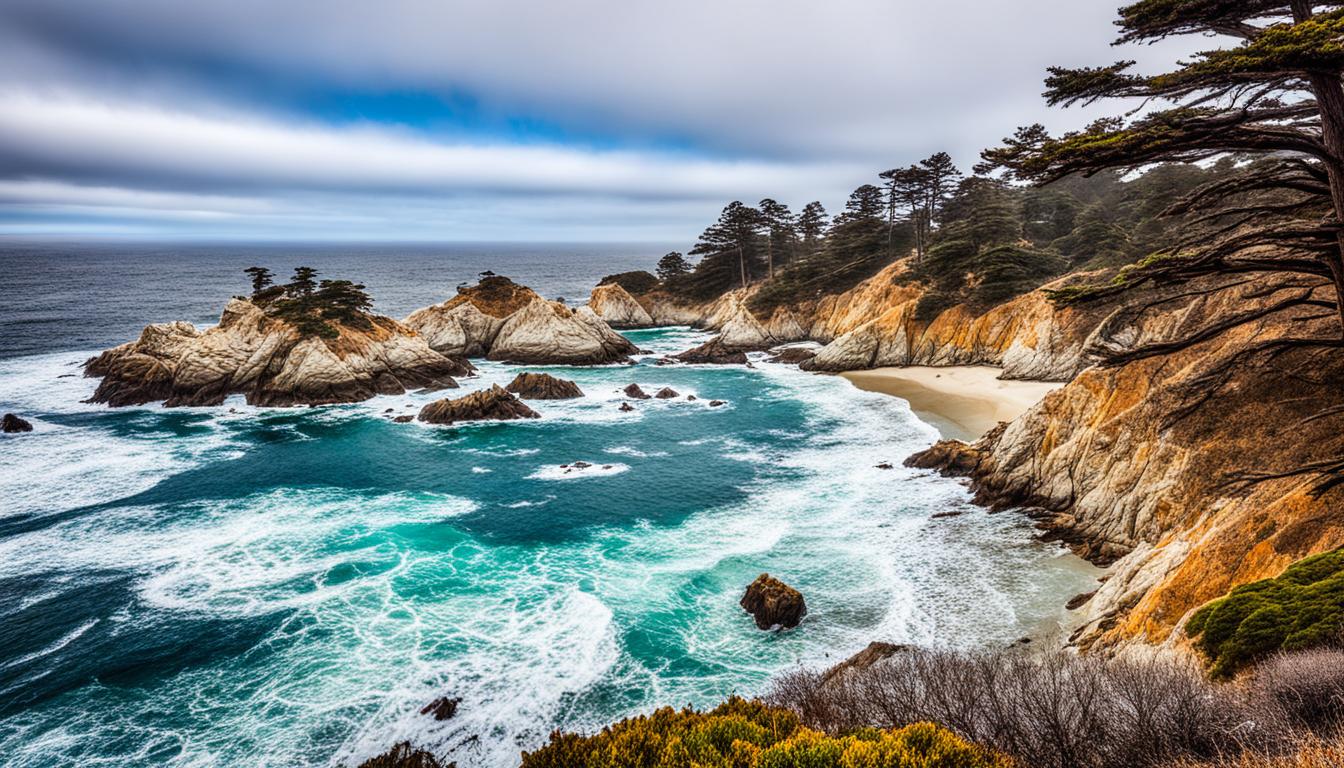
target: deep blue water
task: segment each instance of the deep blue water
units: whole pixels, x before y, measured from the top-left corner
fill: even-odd
[[[208,324],[228,294],[244,290],[235,270],[257,260],[280,270],[301,262],[367,283],[382,309],[396,317],[444,297],[457,282],[487,267],[534,285],[547,295],[579,299],[600,275],[646,265],[649,258],[598,248],[553,253],[497,247],[487,254],[327,249],[304,255],[123,246],[62,253],[4,252],[0,260],[22,283],[20,319],[4,314],[0,406],[31,418],[37,431],[0,442],[0,747],[6,766],[349,766],[405,737],[465,765],[509,766],[556,727],[588,728],[662,704],[709,704],[731,693],[758,693],[783,668],[836,661],[874,640],[965,646],[1005,643],[1058,624],[1063,600],[1091,584],[1092,570],[1058,548],[1034,542],[1023,518],[972,509],[961,484],[907,469],[879,470],[936,438],[899,399],[854,390],[845,380],[763,363],[755,367],[653,366],[552,369],[585,390],[581,400],[537,404],[542,420],[450,428],[393,424],[384,412],[413,413],[433,396],[382,397],[356,405],[308,409],[254,409],[235,398],[219,409],[108,408],[82,404],[95,384],[74,374],[97,348],[130,339],[145,322],[184,318]],[[745,585],[766,570],[802,589],[811,610],[802,628],[779,634],[760,632],[736,604]],[[700,401],[645,401],[632,413],[619,412],[620,388],[631,382],[699,395]],[[706,337],[688,328],[630,333],[654,353],[679,351]],[[459,716],[441,724],[417,712],[441,694],[463,697]],[[485,363],[463,390],[507,382],[520,368]],[[968,515],[931,521],[930,513],[965,508]],[[575,474],[560,467],[578,459],[596,466]]]

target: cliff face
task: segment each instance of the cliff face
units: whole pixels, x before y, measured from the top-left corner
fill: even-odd
[[[1115,308],[1106,304],[1083,308],[1055,307],[1037,290],[978,315],[962,305],[950,308],[930,322],[916,321],[914,311],[923,289],[901,278],[908,269],[908,261],[898,261],[846,292],[777,309],[767,318],[756,317],[746,306],[756,288],[740,289],[703,304],[683,304],[660,292],[638,298],[655,324],[689,324],[719,332],[722,348],[755,351],[780,344],[810,339],[826,344],[806,367],[817,371],[842,371],[884,366],[985,364],[1004,368],[1004,378],[1067,381],[1088,364],[1081,353],[1089,334]]]
[[[234,298],[226,307],[217,327],[202,332],[184,321],[146,326],[139,339],[107,351],[86,363],[86,374],[103,378],[90,401],[120,406],[163,400],[166,406],[219,405],[229,394],[244,394],[249,404],[269,406],[353,402],[381,394],[399,394],[410,388],[441,388],[458,386],[451,376],[470,374],[470,368],[434,351],[415,332],[388,318],[371,316],[368,329],[338,326],[338,338],[302,337],[290,324],[270,316],[249,301]]]
[[[405,324],[425,337],[432,348],[446,355],[485,356],[491,359],[530,364],[562,364],[585,365],[619,362],[638,351],[634,345],[614,331],[589,307],[571,310],[558,302],[547,301],[530,289],[516,284],[507,278],[495,276],[483,279],[478,286],[460,288],[457,296],[444,303],[418,310],[406,318]],[[617,285],[599,287],[603,295],[620,300],[608,287],[626,293]]]
[[[1337,348],[1295,345],[1286,338],[1328,338],[1337,332],[1333,319],[1311,308],[1276,313],[1244,324],[1185,349],[1112,367],[1087,369],[1021,417],[970,446],[944,442],[913,461],[973,477],[982,503],[1040,508],[1041,527],[1096,561],[1114,564],[1110,576],[1084,608],[1086,622],[1074,639],[1083,648],[1112,650],[1140,642],[1179,642],[1178,627],[1192,610],[1239,584],[1275,575],[1297,559],[1344,544],[1344,517],[1337,510],[1344,497],[1337,489],[1314,495],[1322,476],[1294,471],[1344,458],[1344,440],[1339,429],[1344,396],[1338,385],[1344,362]],[[1246,317],[1302,289],[1290,281],[1258,281],[1216,295],[1178,302],[1144,313],[1120,312],[1096,329],[1089,344],[1114,350],[1188,337],[1195,331],[1231,317]]]
[[[588,306],[595,314],[613,328],[641,328],[654,326],[654,322],[651,316],[627,290],[618,283],[608,283],[594,288],[589,299]]]

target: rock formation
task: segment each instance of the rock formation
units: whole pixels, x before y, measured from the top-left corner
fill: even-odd
[[[635,399],[650,399],[650,396],[641,389],[638,384],[632,383],[625,388],[623,392],[627,397]]]
[[[369,759],[359,765],[359,768],[451,768],[451,766],[444,766],[431,752],[413,747],[409,742],[404,741],[396,744],[387,752]]]
[[[660,399],[673,399],[679,397],[679,393],[669,387],[665,387],[656,392],[653,398]]]
[[[443,721],[451,719],[455,716],[461,702],[461,698],[444,696],[436,699],[428,704],[420,710],[420,714],[432,716],[437,721]]]
[[[799,347],[795,346],[780,349],[772,354],[766,361],[773,363],[792,364],[802,364],[814,358],[817,354],[817,350],[806,347]]]
[[[653,319],[640,303],[621,285],[615,282],[596,286],[593,290],[587,306],[599,317],[613,328],[646,328],[654,325]]]
[[[30,422],[12,413],[5,413],[0,421],[0,432],[7,433],[16,433],[31,432],[33,428]]]
[[[1086,621],[1074,639],[1083,648],[1112,649],[1138,642],[1178,642],[1177,629],[1192,610],[1238,585],[1274,575],[1301,558],[1344,545],[1344,516],[1337,514],[1344,492],[1318,471],[1344,456],[1337,414],[1344,412],[1344,395],[1335,384],[1344,373],[1344,358],[1336,348],[1275,342],[1286,337],[1330,339],[1336,331],[1329,319],[1305,307],[1255,318],[1255,310],[1304,288],[1299,281],[1266,279],[1211,295],[1188,299],[1158,311],[1098,326],[1089,347],[1122,351],[1150,342],[1186,338],[1217,320],[1243,313],[1252,320],[1178,351],[1136,359],[1122,365],[1090,367],[1025,414],[969,445],[947,441],[911,458],[911,463],[973,478],[978,502],[998,507],[1021,506],[1031,509],[1049,538],[1059,538],[1096,563],[1113,564],[1108,579],[1082,608]]]
[[[420,421],[435,424],[451,424],[462,421],[534,419],[540,416],[515,396],[496,384],[489,389],[477,391],[456,399],[441,399],[424,406],[417,417]]]
[[[730,346],[724,341],[721,335],[699,346],[678,354],[674,357],[681,362],[697,364],[733,364],[744,365],[749,362],[744,349]]]
[[[228,303],[217,326],[202,332],[186,322],[149,325],[137,340],[106,351],[85,364],[86,375],[103,378],[90,401],[119,407],[163,400],[166,406],[217,406],[230,394],[243,394],[250,404],[262,406],[312,405],[361,401],[378,394],[399,394],[409,389],[455,387],[453,376],[468,375],[470,368],[431,349],[424,339],[398,322],[379,316],[367,316],[367,327],[336,326],[336,338],[302,335],[290,322],[271,316],[250,301],[235,298]]]
[[[589,365],[626,361],[629,355],[638,353],[637,347],[612,329],[587,306],[573,311],[559,301],[547,301],[530,289],[501,276],[487,276],[476,286],[459,288],[457,296],[447,302],[413,312],[405,321],[406,325],[420,333],[436,351],[450,355],[485,356],[490,359],[525,364],[552,364]]]
[[[584,397],[583,392],[573,381],[557,378],[545,373],[519,373],[505,389],[523,399],[552,400],[570,399]]]
[[[766,574],[762,574],[749,585],[739,604],[752,615],[758,628],[766,630],[776,626],[790,628],[797,627],[808,611],[803,597],[797,590]]]

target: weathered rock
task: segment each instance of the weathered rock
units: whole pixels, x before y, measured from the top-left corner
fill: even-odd
[[[806,604],[801,593],[767,574],[761,574],[746,590],[739,604],[752,615],[758,628],[765,630],[777,626],[792,628],[798,626],[807,612]]]
[[[889,470],[894,468],[890,462],[881,462],[874,467],[876,468],[885,470]]]
[[[505,389],[524,399],[555,400],[579,398],[584,396],[582,391],[573,381],[557,378],[545,373],[528,373],[524,372],[517,375]]]
[[[718,400],[712,400],[707,404],[711,407],[719,407],[727,404],[726,401]]]
[[[693,394],[691,394],[686,396],[686,400],[689,401],[694,401],[698,400],[697,396]]]
[[[787,364],[801,364],[810,360],[816,356],[817,351],[807,347],[786,347],[775,352],[771,357],[767,358],[767,362]]]
[[[631,404],[627,402],[623,402],[620,406],[618,410],[625,412],[630,412],[636,410]]]
[[[636,399],[650,399],[650,396],[643,391],[641,387],[637,384],[632,383],[623,390],[624,394],[628,397]]]
[[[406,318],[405,324],[420,333],[435,350],[447,355],[476,356],[486,355],[507,318],[533,301],[542,298],[529,288],[517,284],[506,277],[490,275],[485,277],[475,286],[458,287],[458,295],[446,302],[418,310]]]
[[[653,326],[654,322],[651,316],[623,286],[615,282],[595,286],[589,300],[588,305],[595,314],[614,328],[644,328]]]
[[[20,433],[34,431],[30,422],[12,413],[6,413],[0,421],[0,432],[7,433]]]
[[[716,337],[705,343],[676,355],[676,359],[684,363],[707,364],[734,364],[745,365],[748,361],[745,350],[728,346],[723,342],[722,337]]]
[[[392,421],[399,424],[406,423],[410,423],[414,421],[416,417],[409,415],[401,415],[393,418]]]
[[[1078,594],[1068,600],[1065,606],[1067,610],[1075,610],[1083,606],[1095,596],[1096,590]]]
[[[654,394],[654,398],[659,399],[672,399],[680,396],[678,392],[668,387],[664,387]]]
[[[432,716],[437,721],[445,721],[454,717],[461,702],[460,698],[444,696],[436,699],[428,704],[420,710],[420,714]]]
[[[457,386],[452,377],[470,373],[461,364],[435,351],[416,333],[387,317],[367,316],[365,326],[336,325],[336,338],[305,337],[289,322],[270,316],[248,300],[230,300],[217,326],[203,332],[184,322],[146,326],[139,339],[107,351],[85,363],[85,375],[103,378],[90,401],[115,406],[133,405],[162,400],[166,406],[218,405],[230,394],[243,394],[250,404],[262,406],[312,405],[361,401],[379,394],[398,394],[415,388]]]
[[[488,359],[540,365],[552,364],[591,365],[628,361],[628,355],[638,353],[638,348],[630,341],[614,331],[587,307],[571,310],[563,305],[537,298],[510,316],[500,328],[487,354]]]
[[[442,399],[426,405],[417,416],[420,421],[436,424],[451,424],[462,421],[532,419],[541,417],[515,396],[496,384],[487,390],[481,390],[456,399]]]

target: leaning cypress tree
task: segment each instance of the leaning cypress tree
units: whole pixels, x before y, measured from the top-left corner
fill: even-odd
[[[1099,120],[1085,129],[1054,137],[1039,125],[1022,128],[1001,147],[985,151],[979,170],[1004,169],[1009,176],[1038,183],[1111,169],[1130,170],[1165,161],[1190,162],[1233,154],[1246,164],[1240,172],[1194,191],[1169,210],[1189,220],[1188,235],[1122,273],[1114,283],[1059,295],[1062,300],[1080,300],[1128,289],[1142,283],[1180,281],[1208,274],[1292,273],[1316,277],[1315,285],[1333,285],[1335,301],[1322,301],[1306,290],[1262,310],[1237,314],[1199,337],[1285,309],[1313,304],[1338,315],[1344,333],[1344,172],[1344,3],[1315,3],[1310,0],[1143,0],[1121,8],[1119,43],[1150,42],[1183,35],[1216,36],[1228,44],[1199,53],[1167,72],[1149,76],[1133,72],[1134,61],[1083,69],[1050,68],[1045,96],[1051,105],[1089,104],[1108,99],[1125,99],[1150,108],[1140,113]],[[1276,346],[1344,345],[1341,339],[1280,339]],[[1113,362],[1170,351],[1174,344],[1130,351]]]

